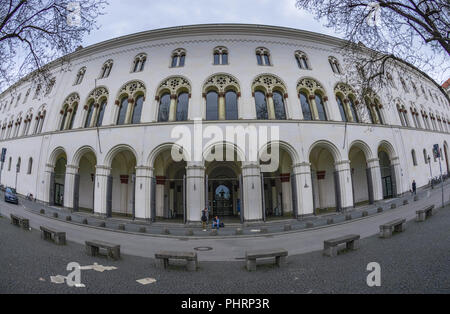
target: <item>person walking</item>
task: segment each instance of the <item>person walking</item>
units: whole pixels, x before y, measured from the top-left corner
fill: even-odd
[[[205,208],[202,212],[201,220],[202,222],[203,231],[207,231],[207,209]]]
[[[415,180],[413,180],[412,187],[412,191],[414,195],[417,195],[416,192],[417,187],[416,184]]]

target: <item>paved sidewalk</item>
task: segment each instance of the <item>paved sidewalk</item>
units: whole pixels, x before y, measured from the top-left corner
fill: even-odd
[[[64,222],[64,215],[61,220],[52,219],[46,216],[38,215],[29,211],[25,207],[26,202],[18,206],[7,204],[0,200],[0,212],[8,218],[10,213],[15,213],[30,219],[31,228],[38,229],[42,225],[65,231],[69,240],[83,244],[87,240],[96,239],[119,244],[123,253],[136,256],[147,257],[153,257],[156,251],[170,248],[172,250],[193,250],[198,247],[209,247],[213,249],[205,252],[198,251],[199,260],[208,261],[234,261],[243,259],[246,250],[274,247],[282,247],[288,250],[292,255],[315,251],[323,249],[323,240],[347,234],[360,234],[362,239],[378,233],[380,225],[397,218],[405,218],[409,221],[415,218],[415,211],[429,205],[434,204],[439,208],[441,197],[440,190],[435,189],[429,192],[424,190],[419,197],[419,201],[415,202],[411,200],[407,206],[401,206],[401,200],[394,200],[399,208],[392,210],[387,210],[381,214],[372,214],[365,218],[359,219],[328,226],[323,225],[313,229],[300,229],[289,232],[282,232],[275,234],[248,235],[237,237],[187,237],[183,236],[185,229],[181,228],[182,234],[168,237],[159,235],[124,233],[102,228],[95,228]],[[447,199],[450,194],[450,186],[446,185],[446,191]],[[360,211],[355,211],[352,215],[361,215]],[[388,208],[389,202],[383,208]]]

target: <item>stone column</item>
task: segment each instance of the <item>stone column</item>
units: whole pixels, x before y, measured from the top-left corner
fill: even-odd
[[[186,169],[186,204],[187,208],[186,213],[186,223],[199,223],[201,220],[201,212],[205,207],[205,168],[203,162],[188,162]]]
[[[73,110],[74,109],[71,108],[67,109],[66,120],[64,121],[64,125],[63,130],[67,130],[69,128],[71,119],[72,119]]]
[[[134,108],[134,99],[130,98],[128,100],[128,105],[126,114],[125,119],[125,123],[123,124],[127,124],[131,123],[133,110]]]
[[[153,175],[153,168],[142,166],[136,168],[136,179],[135,202],[135,215],[136,219],[149,220],[152,218],[151,215],[151,179]]]
[[[94,213],[101,216],[106,216],[107,212],[107,184],[108,178],[111,173],[111,168],[106,166],[98,165],[96,167],[95,184],[94,209]]]
[[[343,100],[344,104],[344,109],[346,113],[348,122],[353,122],[355,121],[352,113],[350,109],[350,106],[349,101],[347,98]]]
[[[171,98],[169,112],[169,121],[176,121],[177,104],[176,99],[177,101],[177,95],[175,94],[173,94],[169,97]]]
[[[372,180],[373,193],[374,197],[374,201],[384,200],[383,199],[383,192],[382,187],[381,172],[380,168],[379,159],[377,158],[373,158],[375,159],[371,159],[367,160],[367,166],[370,172],[371,172]]]
[[[271,93],[267,93],[267,102],[268,118],[269,120],[273,120],[276,118],[275,111],[274,103],[273,98],[273,94]]]
[[[290,175],[291,174],[287,173],[285,174],[281,174],[281,178],[282,196],[282,205],[284,212],[284,214],[291,213],[292,213],[293,209],[292,199]]]
[[[90,122],[90,127],[95,127],[96,125],[99,112],[99,105],[98,103],[94,103],[93,106],[94,106],[92,116]]]
[[[297,204],[298,207],[297,212],[299,217],[309,216],[314,214],[313,191],[311,177],[311,163],[306,162],[293,165],[293,173],[296,180],[296,184]],[[294,193],[294,191],[291,192]]]
[[[349,160],[344,160],[339,162],[335,163],[335,171],[337,171],[339,175],[339,185],[340,189],[341,201],[342,210],[344,211],[353,207],[353,194],[351,176],[351,169]]]
[[[66,165],[65,181],[64,186],[64,207],[69,208],[73,208],[74,202],[75,177],[78,173],[79,168],[77,166],[73,165]]]
[[[251,162],[243,162],[242,169],[243,184],[244,206],[244,217],[245,221],[260,221],[263,219],[262,212],[262,188],[261,183],[260,168],[259,164]]]
[[[51,164],[46,164],[45,167],[44,181],[42,185],[43,190],[41,192],[41,200],[46,203],[50,203],[51,202],[50,197],[50,191],[51,187],[53,190],[53,187],[49,186],[52,184],[51,179],[52,175],[54,172],[54,168],[55,166]]]
[[[310,95],[309,98],[310,103],[311,107],[311,111],[313,116],[313,120],[320,120],[315,99],[315,95]]]
[[[226,116],[225,99],[225,93],[221,92],[220,94],[219,92],[218,105],[218,119],[221,120],[226,120]]]
[[[167,179],[163,176],[156,176],[156,191],[155,195],[156,199],[156,216],[159,217],[165,217],[166,219],[165,206],[165,179]]]
[[[392,183],[395,185],[394,197],[399,196],[408,189],[404,189],[402,179],[402,174],[400,162],[399,157],[394,157],[390,160],[391,162],[391,169],[393,180],[396,180]]]

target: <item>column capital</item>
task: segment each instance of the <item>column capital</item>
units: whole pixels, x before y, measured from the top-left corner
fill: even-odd
[[[96,172],[96,176],[109,176],[111,171],[111,167],[109,167],[102,165],[97,165],[95,166]]]

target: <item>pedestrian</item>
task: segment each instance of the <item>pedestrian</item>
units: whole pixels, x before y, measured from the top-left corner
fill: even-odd
[[[416,188],[417,188],[415,180],[413,180],[412,187],[413,194],[416,195]]]
[[[207,231],[207,209],[205,208],[202,212],[201,220],[202,222],[203,231]]]
[[[219,216],[215,216],[213,219],[212,228],[214,228],[212,229],[217,228],[218,231],[220,227],[220,221],[218,217]]]

